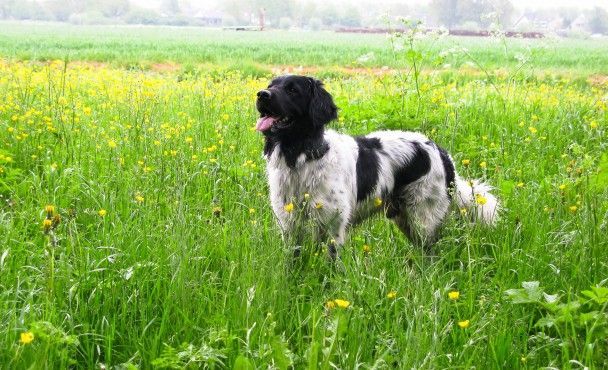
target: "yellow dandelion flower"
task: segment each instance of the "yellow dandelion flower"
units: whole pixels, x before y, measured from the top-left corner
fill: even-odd
[[[598,127],[598,123],[594,120],[589,123],[589,127],[592,129],[596,129]]]
[[[523,182],[519,182],[517,185],[518,188],[523,188],[524,187],[524,183]]]
[[[291,202],[289,203],[284,206],[284,210],[288,213],[291,213],[294,209],[294,204]]]
[[[98,215],[101,217],[105,217],[107,215],[107,211],[105,209],[101,209],[98,211]]]
[[[463,329],[465,329],[469,327],[470,325],[470,320],[465,320],[461,321],[458,321],[458,326]]]
[[[254,208],[249,208],[249,214],[254,214],[256,211]]]
[[[397,292],[395,291],[391,291],[387,294],[387,298],[391,299],[395,299],[397,295]]]
[[[374,203],[376,207],[380,207],[383,203],[383,200],[381,198],[377,197],[376,199],[375,197]]]
[[[461,208],[460,210],[460,214],[464,216],[468,214],[468,210],[465,208]]]
[[[193,142],[193,138],[191,137],[186,137],[185,140],[186,143],[191,143]]]
[[[231,117],[227,114],[223,114],[222,117],[222,119],[226,121],[227,120]]]
[[[347,308],[350,306],[350,302],[346,300],[339,299],[335,299],[334,302],[337,307],[342,308]]]
[[[369,245],[365,244],[362,248],[364,253],[370,253],[371,251],[371,247]]]
[[[569,211],[572,213],[576,213],[578,209],[579,208],[575,205],[573,205],[569,207]]]
[[[117,147],[117,143],[113,140],[109,140],[108,143],[108,147],[112,149],[116,148]]]
[[[480,194],[475,194],[475,201],[478,205],[482,205],[482,206],[486,204],[487,202],[487,198]]]
[[[462,164],[463,166],[467,166],[470,165],[470,160],[468,159],[464,159],[463,161],[462,159]]]
[[[56,208],[52,205],[46,205],[44,209],[45,211],[46,212],[50,214],[54,213],[55,209]]]
[[[315,204],[315,209],[321,209],[323,208],[323,204],[319,202],[318,202],[316,203]]]
[[[483,161],[479,164],[480,168],[484,169],[487,168],[487,162],[485,161]]]
[[[448,297],[449,299],[454,301],[459,299],[460,295],[460,292],[458,291],[451,291],[448,293]]]
[[[145,199],[141,194],[137,194],[135,197],[135,201],[138,203],[143,203]]]
[[[562,184],[557,188],[562,191],[566,189],[567,185],[566,184]]]
[[[33,333],[30,331],[26,331],[28,332],[22,332],[20,335],[19,343],[26,345],[31,343],[34,339],[35,338]]]
[[[531,134],[536,134],[538,131],[535,127],[531,126],[529,126],[528,129]]]
[[[326,301],[325,307],[328,309],[332,309],[336,307],[336,305],[334,301],[328,301],[327,303]]]

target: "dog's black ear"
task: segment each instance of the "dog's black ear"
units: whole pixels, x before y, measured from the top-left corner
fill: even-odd
[[[309,114],[315,127],[321,127],[324,125],[337,118],[337,107],[334,103],[332,97],[324,88],[322,82],[313,78],[309,78],[312,84],[312,97],[309,108]]]

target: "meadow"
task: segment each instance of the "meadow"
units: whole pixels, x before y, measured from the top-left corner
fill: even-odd
[[[604,368],[608,367],[608,156],[606,134],[608,127],[607,41],[416,38],[415,48],[392,48],[387,36],[280,32],[243,33],[192,29],[23,25],[10,23],[0,37],[0,327],[0,369],[45,368],[225,368],[242,369],[265,368]],[[431,255],[411,246],[391,222],[380,216],[353,229],[336,264],[329,262],[322,246],[307,240],[301,259],[292,259],[292,246],[284,243],[269,205],[260,133],[255,132],[255,94],[278,71],[301,69],[322,77],[341,110],[331,128],[356,135],[379,129],[420,130],[451,152],[462,177],[483,179],[494,185],[504,208],[496,228],[478,227],[453,213]]]

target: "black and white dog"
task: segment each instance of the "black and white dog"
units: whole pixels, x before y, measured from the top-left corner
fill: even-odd
[[[489,193],[491,186],[473,181],[465,181],[456,174],[453,161],[446,151],[420,133],[397,131],[379,131],[357,138],[325,129],[325,125],[337,118],[337,107],[321,82],[311,77],[290,75],[275,78],[267,88],[258,92],[256,105],[260,115],[256,128],[263,133],[265,138],[264,153],[266,160],[272,207],[278,219],[284,235],[301,240],[302,229],[296,225],[302,217],[317,220],[314,234],[319,238],[336,241],[329,244],[329,253],[332,258],[337,254],[335,246],[344,244],[346,229],[378,211],[383,211],[415,245],[428,246],[437,240],[439,228],[449,212],[452,203],[456,203],[463,213],[468,213],[478,221],[488,224],[495,223],[498,207],[497,199]]]

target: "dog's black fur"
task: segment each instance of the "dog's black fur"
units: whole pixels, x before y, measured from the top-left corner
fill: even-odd
[[[266,90],[259,91],[256,105],[261,117],[270,116],[279,118],[281,122],[273,125],[270,130],[264,132],[265,138],[264,154],[269,156],[277,145],[279,145],[289,167],[295,167],[296,161],[300,154],[305,153],[308,160],[320,159],[329,149],[327,142],[323,139],[324,125],[337,118],[337,108],[331,96],[323,87],[322,82],[311,77],[299,76],[284,76],[273,79]]]

